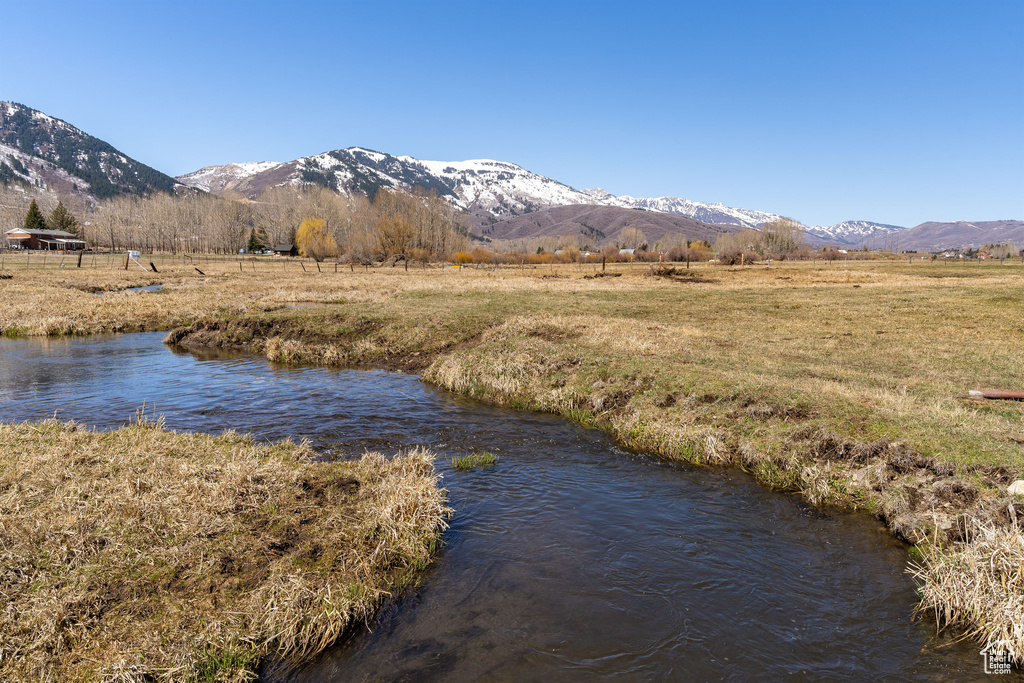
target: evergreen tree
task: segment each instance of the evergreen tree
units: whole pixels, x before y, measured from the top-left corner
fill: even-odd
[[[266,249],[270,247],[268,237],[265,229],[261,224],[259,227],[251,231],[247,247],[247,249],[250,253],[254,253]]]
[[[46,220],[36,203],[34,198],[31,203],[25,218],[24,225],[24,230],[44,230],[48,229]]]
[[[60,201],[57,206],[52,212],[48,222],[51,229],[64,231],[78,236],[78,224],[77,220],[69,210]]]

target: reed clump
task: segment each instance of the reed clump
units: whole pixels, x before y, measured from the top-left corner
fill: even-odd
[[[914,567],[914,573],[922,587],[921,612],[933,614],[939,626],[960,629],[983,643],[985,649],[993,646],[1008,649],[1017,664],[1024,660],[1024,535],[1016,524],[1009,527],[1000,527],[968,520],[967,541],[952,548],[932,547]]]
[[[493,466],[497,464],[500,457],[492,453],[486,452],[475,453],[453,458],[451,461],[453,467],[459,471],[470,471],[476,469],[485,469]]]
[[[3,680],[250,681],[260,660],[297,661],[321,651],[358,620],[366,619],[384,598],[415,579],[436,548],[448,513],[430,452],[421,449],[389,458],[372,453],[355,462],[315,462],[307,444],[259,444],[235,433],[211,436],[166,431],[159,423],[140,422],[106,434],[51,420],[36,424],[0,424],[0,676]]]

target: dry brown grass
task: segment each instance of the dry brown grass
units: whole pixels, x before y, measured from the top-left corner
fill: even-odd
[[[389,459],[370,453],[357,462],[313,463],[309,447],[287,443],[263,445],[231,433],[216,437],[172,432],[144,422],[104,434],[69,423],[49,422],[0,426],[0,641],[0,678],[7,680],[251,680],[256,662],[265,657],[295,659],[319,652],[356,621],[367,618],[384,597],[411,580],[429,560],[448,511],[428,452],[418,450]]]
[[[940,626],[958,628],[984,643],[984,647],[1008,645],[1018,663],[1024,658],[1024,536],[1019,527],[999,528],[989,525],[971,524],[970,540],[954,548],[942,550],[934,547],[927,553],[922,563],[915,567],[915,575],[923,587],[920,611],[933,614]]]

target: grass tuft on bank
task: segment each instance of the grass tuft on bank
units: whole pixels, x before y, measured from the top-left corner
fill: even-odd
[[[297,661],[321,651],[353,624],[368,617],[382,600],[415,580],[437,548],[448,512],[429,451],[416,450],[390,458],[371,452],[354,462],[315,462],[307,444],[261,444],[235,433],[213,436],[173,432],[144,421],[110,432],[95,432],[76,424],[51,421],[0,426],[0,680],[247,681],[262,660]]]

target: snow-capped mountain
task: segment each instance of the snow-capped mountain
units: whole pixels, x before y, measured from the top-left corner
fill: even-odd
[[[818,238],[823,241],[859,246],[864,245],[871,246],[872,242],[877,242],[879,247],[883,246],[883,242],[907,229],[903,227],[864,221],[846,221],[832,226],[812,226],[805,229],[807,234]]]
[[[443,161],[423,161],[407,156],[396,156],[362,148],[354,147],[301,158],[295,161],[282,163],[263,162],[209,166],[179,178],[179,182],[213,192],[232,190],[254,197],[269,187],[307,183],[315,183],[342,192],[360,192],[372,197],[379,188],[411,188],[416,186],[435,191],[458,208],[473,212],[485,212],[495,216],[516,215],[549,206],[593,202],[587,195],[554,180],[529,172],[514,164],[486,159],[453,162]]]
[[[174,179],[125,155],[107,143],[61,120],[17,103],[0,101],[0,182],[25,184],[45,189],[70,192],[101,199],[121,194],[147,194],[153,191],[173,192],[176,184]]]
[[[485,159],[462,161],[432,161],[392,155],[362,148],[354,147],[319,154],[284,163],[263,162],[209,166],[178,178],[179,182],[213,192],[235,191],[254,197],[269,187],[292,184],[315,183],[343,192],[359,191],[372,197],[379,188],[409,188],[416,186],[435,191],[454,205],[475,215],[481,224],[554,206],[587,204],[642,209],[691,217],[703,222],[757,227],[780,216],[774,214],[694,201],[676,197],[640,198],[613,195],[601,189],[579,190],[511,163]]]

